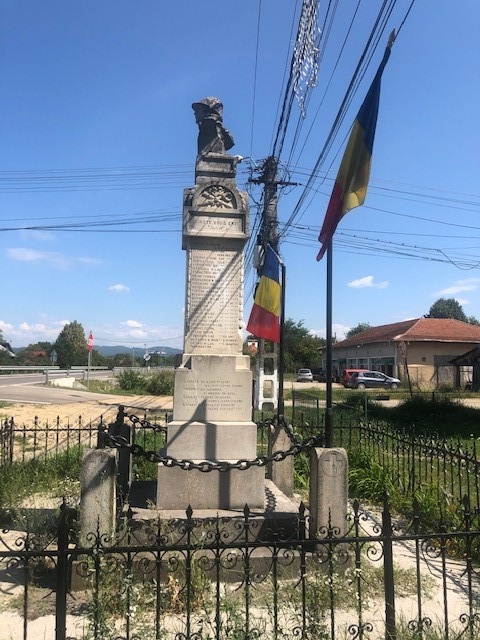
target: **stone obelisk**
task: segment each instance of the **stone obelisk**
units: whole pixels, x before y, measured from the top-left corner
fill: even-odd
[[[199,462],[251,460],[257,456],[256,424],[251,420],[252,404],[252,376],[249,357],[242,354],[242,333],[244,270],[244,247],[249,235],[247,196],[236,188],[235,172],[238,159],[225,152],[233,146],[233,138],[223,125],[223,106],[217,98],[208,97],[192,105],[199,129],[195,177],[195,187],[184,190],[182,247],[186,252],[186,293],[184,351],[181,364],[175,371],[173,420],[168,424],[166,454],[177,459]],[[245,470],[234,468],[224,471],[213,470],[208,472],[160,465],[158,471],[157,509],[184,510],[190,505],[192,509],[237,510],[248,504],[250,508],[263,510],[265,495],[264,467],[252,466]]]

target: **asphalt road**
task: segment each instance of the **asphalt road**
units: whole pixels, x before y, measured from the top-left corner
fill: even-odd
[[[36,404],[40,403],[59,404],[65,404],[83,401],[94,401],[98,400],[98,394],[91,392],[65,388],[45,386],[45,375],[37,373],[30,373],[28,374],[18,374],[0,375],[0,401],[19,403],[29,403]],[[112,373],[108,371],[101,371],[97,372],[90,372],[90,378],[105,378]],[[65,377],[66,373],[58,374],[53,372],[49,372],[50,379],[61,377]],[[83,373],[74,376],[79,382],[83,382]]]

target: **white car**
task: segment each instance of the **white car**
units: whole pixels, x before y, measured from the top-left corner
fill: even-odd
[[[297,375],[297,382],[313,382],[313,375],[311,370],[306,368],[303,368],[298,370]]]

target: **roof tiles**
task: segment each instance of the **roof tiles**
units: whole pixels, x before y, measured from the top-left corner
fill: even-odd
[[[373,327],[335,344],[334,347],[356,346],[369,343],[396,341],[404,341],[408,342],[419,341],[456,342],[480,343],[480,326],[473,325],[454,319],[423,318],[409,320],[391,324]]]

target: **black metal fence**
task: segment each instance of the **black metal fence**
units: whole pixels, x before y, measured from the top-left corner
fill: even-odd
[[[452,512],[457,504],[466,498],[476,509],[480,511],[480,465],[478,439],[473,437],[462,439],[444,439],[417,434],[381,423],[359,422],[353,427],[340,426],[335,429],[335,446],[343,447],[349,452],[350,464],[364,470],[367,475],[375,464],[377,469],[402,496],[411,496],[428,493],[438,506]]]
[[[111,416],[111,422],[108,417],[102,415],[92,420],[84,420],[81,415],[73,420],[62,420],[59,416],[53,421],[41,421],[36,416],[30,424],[18,423],[11,417],[0,422],[0,466],[4,466],[15,462],[23,464],[29,461],[37,461],[73,451],[79,457],[85,448],[97,448],[105,439],[105,434],[121,429],[123,411],[118,411],[115,417]],[[167,416],[166,412],[148,420],[146,414],[141,418],[136,417],[131,427],[134,440],[145,448],[159,449],[164,443],[165,428]]]
[[[361,510],[357,501],[353,503],[345,536],[327,527],[315,536],[308,535],[308,519],[302,505],[298,512],[295,530],[288,537],[277,523],[264,521],[245,509],[234,521],[217,518],[206,521],[187,511],[184,518],[173,521],[152,521],[125,520],[112,541],[93,534],[89,546],[80,546],[70,511],[63,504],[54,527],[25,532],[3,530],[0,534],[0,609],[16,610],[2,626],[1,637],[16,640],[32,638],[126,640],[170,639],[181,640],[219,639],[313,640],[378,639],[396,640],[419,639],[477,640],[480,636],[480,575],[472,560],[473,549],[480,546],[479,517],[464,502],[462,527],[457,531],[424,534],[418,525],[419,512],[409,527],[401,529],[394,524],[387,501],[379,514]]]
[[[63,505],[56,515],[24,518],[21,507],[15,510],[12,521],[0,523],[0,611],[9,610],[8,627],[1,626],[0,637],[16,640],[42,638],[95,640],[204,639],[286,639],[478,640],[480,636],[480,519],[478,442],[436,441],[361,420],[353,410],[349,423],[336,420],[335,445],[345,447],[357,469],[365,463],[365,479],[376,481],[374,463],[400,494],[413,496],[429,490],[440,511],[434,534],[425,529],[425,501],[415,499],[409,522],[395,521],[391,504],[386,497],[381,511],[363,510],[354,499],[344,533],[327,526],[320,532],[310,532],[308,514],[302,504],[290,526],[245,510],[232,520],[216,518],[205,521],[188,510],[183,519],[143,521],[124,513],[114,537],[78,535],[75,510]],[[124,424],[121,411],[113,424],[61,424],[39,425],[34,430],[6,420],[0,432],[2,464],[54,455],[84,442],[93,447]],[[144,449],[157,450],[165,429],[144,419],[133,419],[133,439]],[[318,424],[304,419],[295,431],[302,438],[319,431]]]
[[[38,417],[34,418],[31,424],[17,424],[13,418],[6,419],[0,422],[0,461],[2,465],[10,464],[14,462],[23,463],[33,460],[43,459],[48,456],[55,456],[62,452],[67,452],[71,449],[85,447],[95,448],[97,444],[97,437],[103,423],[103,416],[96,420],[85,421],[80,415],[77,419],[64,421],[59,416],[52,422],[47,421],[41,422]]]

